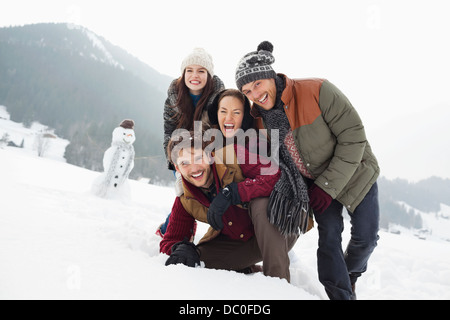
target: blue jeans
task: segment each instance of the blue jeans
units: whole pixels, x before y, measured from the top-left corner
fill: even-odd
[[[354,284],[359,276],[366,271],[369,258],[377,245],[379,225],[379,214],[378,191],[377,183],[375,183],[362,201],[353,213],[349,212],[351,227],[351,238],[344,254],[342,247],[342,232],[344,228],[343,218],[342,214],[343,210],[343,205],[334,199],[330,206],[321,214],[314,214],[318,226],[319,238],[319,246],[317,252],[317,257],[319,280],[324,286],[328,297],[332,300],[347,300],[351,298],[352,292],[352,284]]]
[[[165,232],[166,233],[169,222],[170,217],[171,213],[172,212],[170,212],[167,217],[164,223],[161,225],[160,230],[161,234],[164,236]]]
[[[169,223],[169,219],[171,214],[171,212],[170,212],[167,217],[164,223],[161,225],[160,230],[161,234],[164,235],[167,229]],[[174,169],[173,172],[174,177],[176,177],[176,172]]]

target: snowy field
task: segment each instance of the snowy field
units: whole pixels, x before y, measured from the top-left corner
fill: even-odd
[[[23,148],[30,150],[36,149],[36,136],[44,133],[48,133],[54,136],[55,138],[49,140],[51,141],[45,148],[45,157],[61,161],[65,161],[64,157],[64,153],[69,141],[58,137],[54,134],[54,131],[46,126],[36,122],[33,122],[29,128],[25,128],[23,124],[15,122],[10,120],[10,116],[6,107],[0,105],[0,140],[6,132],[8,136],[8,140],[19,146],[23,143]]]
[[[244,275],[233,272],[176,266],[164,267],[167,256],[159,253],[159,238],[153,233],[170,211],[174,195],[172,188],[151,185],[136,181],[130,181],[132,198],[128,201],[99,199],[90,193],[91,182],[100,174],[52,159],[39,158],[26,149],[0,148],[0,299],[230,299],[236,300],[297,299],[327,299],[326,294],[317,279],[316,264],[317,229],[313,230],[300,238],[291,255],[291,285],[284,280],[266,277],[261,274]],[[398,235],[381,231],[379,244],[371,258],[368,270],[357,283],[358,299],[450,299],[450,243],[442,240],[420,240],[410,233]],[[206,226],[200,226],[196,240],[200,237]],[[344,234],[344,243],[348,242],[348,225]]]
[[[49,131],[47,127],[37,123],[28,128],[11,120],[5,107],[0,106],[0,139],[6,131],[11,141],[18,145],[24,142],[24,149],[0,146],[0,299],[87,299],[230,300],[317,300],[328,299],[317,277],[316,264],[317,228],[300,237],[291,254],[291,283],[259,274],[245,275],[227,271],[164,265],[167,256],[159,253],[159,237],[153,233],[170,212],[175,196],[173,188],[157,186],[130,180],[131,198],[127,200],[108,200],[96,197],[91,192],[92,183],[101,174],[64,163],[63,153],[68,141],[57,137],[52,139],[44,158],[38,157],[33,143],[41,130]],[[368,270],[357,283],[358,299],[450,299],[450,241],[450,219],[450,207],[442,205],[440,213],[436,215],[422,214],[428,228],[433,230],[433,235],[428,235],[426,240],[419,239],[411,231],[397,228],[401,235],[380,231],[380,242],[370,260]],[[208,227],[200,223],[197,232],[197,242]],[[349,238],[349,226],[347,221],[343,237],[345,246]]]

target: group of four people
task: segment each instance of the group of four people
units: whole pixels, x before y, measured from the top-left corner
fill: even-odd
[[[292,79],[273,70],[273,45],[266,41],[260,44],[256,51],[248,53],[239,61],[236,71],[236,89],[225,89],[223,82],[215,75],[211,56],[204,49],[196,49],[183,60],[181,68],[182,75],[170,85],[164,111],[164,145],[169,168],[177,174],[177,196],[170,215],[157,232],[162,236],[160,251],[169,255],[166,265],[179,263],[194,267],[202,261],[207,268],[223,269],[249,273],[259,270],[257,263],[261,262],[264,275],[290,280],[288,252],[292,249],[301,233],[308,232],[316,222],[319,235],[317,258],[319,279],[330,299],[356,299],[355,284],[359,276],[366,271],[368,260],[378,242],[379,214],[377,182],[379,166],[367,140],[362,122],[356,111],[344,94],[329,81],[322,79]],[[344,253],[342,248],[343,206],[348,211],[351,224],[351,238]],[[196,245],[193,241],[197,220],[211,225],[209,230]],[[205,138],[206,129],[221,131],[209,140]],[[242,134],[250,131],[265,133],[253,135]],[[271,149],[270,153],[260,151]]]

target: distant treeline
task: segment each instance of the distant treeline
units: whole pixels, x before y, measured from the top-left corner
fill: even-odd
[[[102,39],[108,50],[122,67],[115,66],[108,62],[103,51],[93,44],[83,29],[70,29],[64,24],[40,24],[28,26],[0,29],[0,105],[6,105],[12,120],[29,125],[35,120],[55,129],[55,133],[70,141],[65,156],[69,163],[93,170],[101,171],[104,151],[110,146],[113,129],[125,118],[131,118],[136,122],[135,129],[137,139],[135,143],[136,156],[135,167],[129,177],[133,178],[144,177],[151,178],[152,182],[171,180],[171,174],[167,169],[162,145],[163,129],[163,110],[165,93],[161,88],[168,86],[170,79],[159,74],[143,63]]]
[[[147,177],[153,183],[173,183],[173,176],[167,168],[162,145],[163,133],[163,109],[167,87],[172,79],[161,74],[119,48],[99,37],[103,45],[112,56],[106,57],[103,49],[93,43],[86,30],[81,28],[69,28],[64,24],[38,24],[21,27],[0,28],[0,105],[5,105],[11,115],[11,120],[29,125],[35,120],[54,129],[57,135],[70,141],[65,156],[69,163],[96,171],[102,171],[102,160],[105,150],[110,146],[112,131],[124,118],[131,118],[136,122],[135,130],[137,139],[134,145],[136,153],[135,167],[129,178]],[[387,228],[391,222],[411,228],[422,228],[421,217],[397,203],[402,201],[423,212],[438,212],[442,203],[450,205],[450,179],[432,178],[415,183],[409,183],[405,180],[389,180],[380,177],[379,184],[381,215],[381,226]],[[110,63],[107,58],[112,58],[117,64]]]
[[[414,183],[401,179],[390,180],[383,178],[379,179],[380,204],[381,218],[381,226],[388,229],[389,223],[395,223],[410,228],[422,228],[422,218],[412,210],[408,210],[397,202],[403,202],[414,208],[426,213],[440,212],[440,204],[450,205],[450,179],[444,179],[436,177],[432,177],[427,179]]]

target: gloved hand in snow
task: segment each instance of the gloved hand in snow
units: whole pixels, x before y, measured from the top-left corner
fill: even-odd
[[[186,240],[177,243],[172,246],[172,253],[165,263],[166,266],[175,264],[183,264],[189,267],[195,267],[196,265],[200,265],[200,257],[195,244]]]

